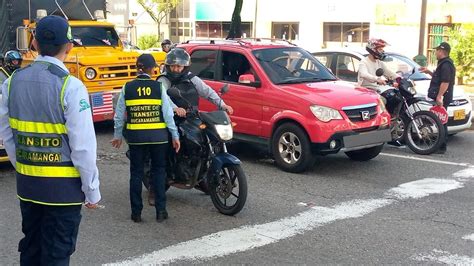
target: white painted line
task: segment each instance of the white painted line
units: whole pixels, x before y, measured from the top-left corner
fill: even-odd
[[[252,249],[274,243],[322,226],[341,220],[361,217],[396,202],[410,198],[418,199],[433,194],[439,194],[463,187],[463,181],[459,180],[439,179],[429,178],[402,184],[385,192],[385,198],[349,201],[330,207],[313,207],[297,215],[262,224],[248,226],[222,231],[199,238],[173,245],[157,251],[124,261],[110,264],[108,265],[167,264],[179,261],[202,261]],[[463,173],[464,178],[468,178],[467,173]]]
[[[467,235],[462,238],[463,240],[474,241],[474,234],[469,234],[471,235]]]
[[[467,167],[472,167],[472,165],[468,163],[458,163],[446,161],[417,157],[415,156],[401,155],[386,153],[380,153],[380,155],[397,158],[413,160],[421,161],[439,164],[449,165]]]
[[[412,198],[416,199],[428,196],[432,194],[441,194],[451,190],[452,190],[464,187],[463,183],[454,180],[448,179],[444,179],[426,178],[424,179],[418,180],[402,184],[395,188],[390,189],[385,195],[389,197],[394,197],[401,200]]]
[[[415,260],[425,262],[430,262],[441,263],[451,265],[474,265],[474,258],[469,257],[455,254],[452,254],[448,252],[435,249],[429,254],[421,254],[414,257],[412,258]]]

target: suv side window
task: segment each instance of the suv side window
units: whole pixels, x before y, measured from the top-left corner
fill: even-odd
[[[332,59],[332,55],[326,54],[316,54],[318,55],[314,55],[314,56],[317,60],[328,68],[331,68]]]
[[[255,74],[255,71],[253,71],[249,62],[247,58],[243,55],[239,53],[232,52],[226,51],[222,51],[222,80],[232,82],[238,82],[240,75],[247,74],[253,74],[256,80],[258,80]]]
[[[359,62],[353,58],[354,57],[348,55],[340,54],[337,58],[336,70],[336,74],[340,79],[353,82],[357,82],[358,70]],[[356,65],[357,63],[357,67],[356,69]],[[353,62],[356,61],[358,62]]]
[[[203,79],[214,79],[215,75],[217,56],[218,50],[198,50],[193,52],[191,56],[191,62],[190,71],[194,74]]]

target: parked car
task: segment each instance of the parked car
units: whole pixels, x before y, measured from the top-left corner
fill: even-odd
[[[235,113],[230,117],[236,124],[234,128],[234,139],[265,145],[273,155],[277,165],[283,170],[291,172],[303,172],[315,163],[315,154],[325,155],[344,151],[350,159],[363,161],[372,159],[380,153],[385,142],[390,140],[389,122],[390,117],[378,95],[372,91],[336,79],[334,75],[308,52],[301,48],[285,42],[268,42],[253,40],[238,40],[216,41],[192,41],[178,45],[190,53],[192,62],[190,70],[216,91],[225,84],[229,84],[230,90],[223,97],[226,103],[233,107]],[[200,102],[201,110],[208,111],[216,108],[206,100]]]
[[[359,63],[369,53],[364,50],[338,49],[332,50],[325,50],[313,53],[315,57],[333,72],[336,76],[342,80],[353,82],[357,82],[357,74]],[[452,102],[448,109],[449,118],[448,123],[448,133],[451,135],[461,132],[470,128],[472,123],[472,106],[470,98],[460,87],[454,86],[454,97]],[[418,71],[420,66],[411,59],[403,55],[395,53],[387,53],[387,57],[384,61],[391,70],[395,72],[401,72],[405,73],[410,72],[415,68],[415,74],[410,77],[415,83],[416,89],[418,96],[426,97],[431,79],[431,76],[425,74]],[[429,105],[422,105],[423,109],[428,110],[432,107]]]
[[[9,159],[4,146],[3,140],[0,137],[0,162],[5,162],[9,161]],[[7,72],[0,66],[0,86],[9,76]],[[2,99],[2,93],[0,89],[0,102]]]

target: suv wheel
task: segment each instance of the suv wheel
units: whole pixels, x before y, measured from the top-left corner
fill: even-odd
[[[272,153],[278,167],[285,171],[297,173],[305,171],[315,163],[315,159],[311,151],[311,144],[308,137],[303,129],[296,125],[291,123],[285,123],[277,128],[272,137]]]

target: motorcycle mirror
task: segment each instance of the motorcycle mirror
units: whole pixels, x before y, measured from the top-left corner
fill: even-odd
[[[383,76],[384,72],[385,71],[381,68],[380,68],[376,70],[376,76],[380,77]]]
[[[228,92],[229,90],[229,84],[225,84],[220,90],[221,95],[222,95]]]

